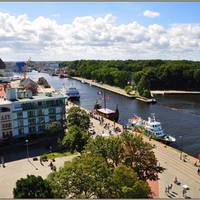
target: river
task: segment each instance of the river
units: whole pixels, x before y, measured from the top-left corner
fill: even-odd
[[[200,154],[200,95],[174,95],[156,96],[158,103],[153,105],[152,104],[148,104],[113,93],[114,92],[105,91],[108,99],[107,102],[107,108],[115,109],[117,104],[120,112],[119,123],[123,124],[127,124],[128,119],[132,117],[134,113],[140,116],[145,119],[152,113],[155,113],[156,119],[161,122],[163,127],[164,131],[176,137],[177,142],[173,146],[187,153],[196,157],[199,152]],[[61,89],[65,85],[68,87],[74,86],[79,90],[81,98],[80,99],[80,105],[85,108],[89,110],[93,109],[96,100],[100,98],[98,92],[103,90],[96,87],[85,84],[78,81],[66,78],[65,79],[61,79],[55,76],[50,76],[44,73],[38,73],[37,71],[33,71],[28,73],[29,77],[33,79],[37,79],[40,77],[45,77],[50,84],[56,89]]]

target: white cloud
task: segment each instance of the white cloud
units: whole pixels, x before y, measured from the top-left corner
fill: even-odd
[[[31,56],[33,60],[63,60],[86,59],[153,59],[157,58],[166,59],[175,59],[177,58],[199,60],[200,44],[200,24],[173,24],[167,28],[158,24],[153,24],[146,26],[142,25],[135,21],[125,24],[118,24],[116,17],[110,14],[99,17],[88,16],[82,17],[76,17],[70,24],[60,24],[54,19],[46,18],[42,16],[38,17],[34,20],[30,20],[27,15],[14,16],[7,13],[0,12],[0,56],[5,60],[24,60]]]
[[[155,11],[145,10],[147,11],[144,11],[143,15],[146,17],[150,18],[154,18],[160,16],[160,13]]]

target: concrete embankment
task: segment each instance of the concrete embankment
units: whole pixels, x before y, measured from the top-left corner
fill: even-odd
[[[151,93],[153,95],[158,95],[173,94],[193,94],[191,95],[195,94],[193,95],[199,95],[200,93],[200,91],[185,91],[171,90],[152,90]]]
[[[92,80],[82,78],[78,77],[71,77],[71,78],[82,82],[85,83],[89,84],[89,85],[104,89],[121,95],[125,96],[129,98],[135,98],[140,101],[147,103],[156,103],[156,100],[154,99],[149,99],[138,95],[134,92],[131,94],[127,94],[124,89],[118,88],[120,87],[111,86],[107,84],[104,84],[98,83]]]
[[[134,95],[130,95],[125,92],[125,90],[118,87],[111,86],[106,84],[102,84],[95,82],[92,80],[90,80],[78,77],[71,77],[71,78],[79,81],[84,82],[90,85],[100,88],[116,93],[130,98],[134,98],[137,96],[133,94]]]

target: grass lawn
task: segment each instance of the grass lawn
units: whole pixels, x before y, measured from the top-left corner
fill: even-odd
[[[48,159],[52,159],[55,158],[68,156],[73,155],[78,155],[78,153],[77,152],[73,153],[66,151],[62,151],[64,152],[56,152],[43,154],[42,156],[47,156]]]

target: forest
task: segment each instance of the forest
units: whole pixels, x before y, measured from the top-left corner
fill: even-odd
[[[136,90],[137,90],[141,96],[149,96],[147,90],[200,90],[200,61],[174,60],[124,60],[126,61],[118,60],[78,60],[76,61],[68,61],[61,63],[60,67],[66,67],[69,75],[72,76],[77,76],[89,79],[91,79],[108,84],[119,87],[124,88],[128,85],[133,85]]]

